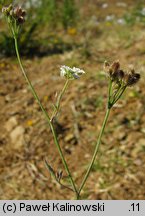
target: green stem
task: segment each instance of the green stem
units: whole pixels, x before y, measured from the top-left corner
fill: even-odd
[[[68,86],[70,80],[68,79],[67,79],[62,90],[59,95],[55,106],[55,109],[52,115],[51,119],[52,121],[54,117],[56,117],[59,111],[60,107],[61,100]]]
[[[112,80],[110,78],[109,87],[109,92],[108,90],[109,99],[109,101],[112,94]]]
[[[59,143],[56,132],[53,125],[50,120],[50,118],[47,112],[43,106],[33,86],[29,78],[26,73],[22,64],[21,59],[19,53],[18,46],[17,37],[15,33],[13,28],[12,27],[13,33],[15,44],[15,48],[18,61],[22,72],[26,81],[27,82],[34,97],[37,101],[47,121],[51,129],[53,135],[54,141],[58,150],[64,166],[67,173],[69,177],[71,184],[76,195],[77,198],[78,194],[77,189],[74,182],[74,181],[72,177],[66,161],[64,157],[63,153],[59,144]]]
[[[115,98],[114,99],[112,103],[114,105],[120,98],[124,92],[126,88],[126,87],[125,85],[122,89],[121,87],[121,91],[119,91],[119,92]]]
[[[96,158],[97,153],[100,145],[102,136],[104,132],[105,127],[109,116],[110,112],[111,109],[107,109],[105,117],[103,123],[98,139],[96,144],[94,153],[91,161],[88,168],[83,180],[79,189],[78,194],[80,195],[81,192],[88,178],[91,171],[93,165]]]
[[[110,79],[109,83],[108,96],[108,108],[111,108],[112,106],[111,102],[112,90],[112,80]]]

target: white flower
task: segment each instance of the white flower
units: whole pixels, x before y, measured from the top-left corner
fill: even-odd
[[[60,69],[60,75],[66,77],[68,79],[76,79],[80,78],[81,75],[85,73],[84,70],[82,70],[78,68],[75,67],[71,68],[67,66],[63,65],[65,66],[61,66]]]

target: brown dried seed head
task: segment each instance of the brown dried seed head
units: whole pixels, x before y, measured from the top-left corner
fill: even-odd
[[[26,13],[24,9],[23,11],[22,8],[18,6],[18,8],[17,6],[14,10],[14,13],[16,17],[16,18],[23,17],[27,14]]]
[[[22,24],[25,20],[26,11],[22,9],[22,8],[18,6],[16,7],[12,6],[12,4],[7,7],[3,7],[2,10],[2,11],[8,18],[9,16],[11,20],[16,20],[18,24]]]
[[[129,72],[131,73],[126,74],[125,78],[125,82],[127,86],[132,86],[136,84],[139,80],[140,78],[140,74],[139,73],[135,73],[134,69],[133,71]]]
[[[129,86],[131,86],[135,84],[139,81],[140,77],[140,74],[135,72],[136,71],[132,68],[131,70],[130,68],[130,72],[126,72],[121,69],[120,70],[120,65],[119,61],[114,61],[111,65],[107,62],[105,60],[104,67],[104,68],[107,73],[112,81],[116,83],[118,85],[122,85],[122,80],[124,84],[124,85]]]
[[[14,8],[14,13],[16,16],[17,17],[21,16],[21,11],[22,11],[21,7],[17,6],[18,7]]]
[[[25,17],[26,15],[26,11],[24,10],[22,10],[22,12],[21,16]]]
[[[18,24],[21,24],[25,22],[24,16],[23,18],[22,16],[17,19]]]
[[[119,81],[123,79],[125,74],[123,70],[115,70],[117,71],[113,71],[112,75],[111,73],[111,78],[118,83],[119,82],[121,82]]]
[[[118,73],[118,78],[123,79],[125,75],[125,72],[123,70],[119,70],[117,71]]]
[[[120,69],[120,65],[119,60],[114,62],[113,63],[111,66],[112,70],[115,72],[119,70]]]
[[[125,74],[123,70],[120,69],[120,64],[118,60],[116,62],[115,60],[109,68],[109,72],[110,78],[113,80],[111,81],[115,81],[118,85],[122,79],[123,79],[124,75]]]

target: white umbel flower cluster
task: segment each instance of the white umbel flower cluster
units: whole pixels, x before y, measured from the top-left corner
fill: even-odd
[[[60,75],[67,78],[68,79],[79,79],[81,75],[85,73],[85,71],[75,67],[71,68],[67,66],[64,65],[60,67]]]

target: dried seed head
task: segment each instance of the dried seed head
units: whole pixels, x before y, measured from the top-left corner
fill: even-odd
[[[18,6],[19,7],[14,8],[13,12],[14,10],[14,16],[17,21],[18,24],[20,24],[24,23],[26,14],[26,11],[22,9],[22,8]]]
[[[112,71],[115,72],[119,70],[120,68],[120,64],[118,59],[117,61],[113,62],[113,64],[111,66]]]
[[[25,22],[24,16],[23,18],[22,16],[17,19],[18,24],[21,24]]]
[[[120,69],[120,65],[119,61],[116,61],[111,64],[111,65],[107,62],[105,62],[104,67],[105,71],[109,74],[110,79],[118,84],[119,84],[122,79],[123,79],[124,75],[124,71]]]
[[[139,80],[140,78],[140,74],[139,73],[135,73],[135,70],[133,69],[131,69],[131,71],[125,75],[125,82],[126,86],[132,86],[136,84]]]
[[[126,86],[131,86],[135,84],[139,81],[140,77],[140,74],[135,72],[135,70],[134,69],[130,69],[130,73],[129,71],[128,73],[121,69],[120,70],[120,65],[119,61],[116,61],[111,64],[111,65],[107,62],[104,63],[104,68],[107,73],[112,81],[114,82],[119,86],[123,85]]]
[[[26,11],[22,9],[22,8],[18,6],[19,7],[14,8],[14,13],[17,18],[21,17],[25,17],[26,13]]]
[[[3,7],[2,9],[2,13],[9,18],[10,18],[11,21],[15,21],[14,20],[16,21],[18,25],[23,23],[25,21],[26,11],[22,9],[22,8],[18,6],[16,7],[12,6],[12,4],[6,7]]]
[[[111,76],[113,80],[113,81],[117,81],[117,82],[122,80],[124,76],[125,72],[124,74],[124,71],[119,69],[119,70],[114,71]]]
[[[109,62],[105,61],[104,64],[104,69],[106,73],[110,76],[111,76],[112,72],[112,70],[110,66]]]
[[[118,76],[121,80],[122,78],[123,80],[125,73],[124,71],[120,69],[119,71],[118,69]]]

